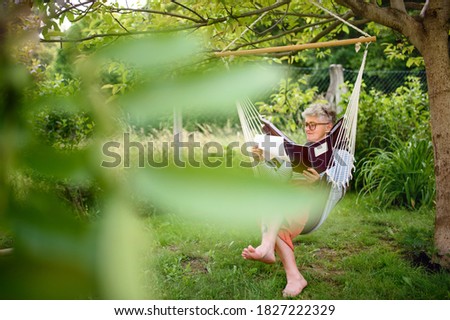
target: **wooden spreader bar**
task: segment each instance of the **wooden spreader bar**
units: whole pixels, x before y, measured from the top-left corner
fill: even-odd
[[[354,44],[358,43],[362,43],[375,42],[376,40],[375,35],[370,37],[364,37],[348,39],[328,41],[322,42],[302,44],[295,45],[281,46],[263,48],[233,51],[215,52],[214,54],[219,57],[233,56],[254,55],[268,53],[286,52],[293,51],[298,51],[306,49],[310,49],[319,48],[341,46]]]

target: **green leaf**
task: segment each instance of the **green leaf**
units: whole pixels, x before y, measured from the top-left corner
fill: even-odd
[[[54,195],[42,192],[30,192],[23,203],[10,207],[8,211],[10,224],[14,230],[15,237],[14,259],[7,261],[2,261],[0,276],[0,297],[14,297],[18,299],[73,299],[94,294],[94,282],[93,258],[95,254],[95,244],[90,240],[94,239],[85,225],[75,219],[66,206]]]
[[[345,32],[347,34],[351,33],[350,32],[350,31],[347,25],[343,25],[342,28],[343,32]]]
[[[198,42],[193,39],[184,38],[164,37],[149,37],[122,41],[112,45],[96,53],[87,68],[92,68],[92,64],[102,63],[107,62],[111,59],[119,60],[133,65],[142,70],[150,70],[153,74],[161,72],[161,68],[166,68],[173,64],[186,64],[193,60],[200,52],[200,47]]]
[[[320,206],[325,199],[318,190],[313,191],[309,188],[299,188],[276,180],[259,178],[254,177],[252,170],[225,168],[187,168],[167,167],[166,168],[136,169],[129,181],[132,192],[144,199],[148,199],[166,209],[184,215],[192,216],[215,221],[233,226],[243,223],[253,223],[262,217],[268,217],[276,215],[298,215],[306,212],[305,208],[311,208],[315,206]],[[309,212],[320,212],[320,210],[312,210]]]
[[[272,69],[248,68],[242,68],[228,72],[224,71],[198,76],[189,76],[179,80],[164,83],[160,83],[157,87],[154,83],[149,87],[145,87],[138,92],[128,95],[120,100],[120,104],[124,106],[125,110],[143,119],[150,118],[156,114],[161,113],[171,113],[174,107],[187,110],[198,110],[209,113],[235,111],[235,104],[238,99],[255,96],[258,93],[273,87],[273,85],[279,78],[278,70]]]
[[[47,32],[46,36],[51,37],[61,37],[65,35],[65,33],[60,31],[51,31]]]
[[[69,11],[66,13],[66,16],[69,21],[73,21],[74,20],[74,16],[73,12]]]
[[[104,214],[98,226],[98,232],[97,236],[98,240],[97,247],[98,252],[96,256],[101,294],[108,299],[140,299],[147,298],[143,289],[141,273],[143,267],[143,259],[148,253],[151,243],[135,213],[130,210],[132,206],[123,194],[110,194],[104,205]],[[147,264],[144,269],[148,270],[149,266]]]
[[[27,147],[22,150],[23,155],[22,158],[26,167],[32,169],[36,172],[45,176],[55,178],[70,178],[70,177],[76,181],[85,181],[90,176],[86,168],[86,164],[90,162],[89,158],[90,148],[82,151],[59,151],[51,147],[40,144],[35,144]]]

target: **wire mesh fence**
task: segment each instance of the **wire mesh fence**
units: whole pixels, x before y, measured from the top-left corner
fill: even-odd
[[[426,75],[425,70],[370,70],[366,69],[364,72],[363,79],[366,89],[367,90],[373,89],[385,93],[389,93],[395,91],[399,87],[405,84],[409,76],[413,76],[419,78],[422,85],[423,90],[427,91]],[[319,93],[327,92],[330,82],[329,68],[311,68],[289,67],[284,67],[283,71],[286,77],[292,78],[293,80],[302,79],[305,81],[303,85],[305,89],[313,87],[317,87]],[[359,70],[343,69],[344,82],[354,83]]]
[[[254,98],[254,102],[259,104],[264,103],[270,105],[274,103],[271,98],[271,94],[279,94],[282,88],[285,93],[290,90],[286,84],[289,78],[291,83],[300,80],[298,88],[304,92],[312,88],[317,87],[316,93],[325,96],[330,85],[330,68],[308,68],[283,65],[270,65],[269,68],[278,68],[282,75],[284,82],[276,85],[271,88],[263,90]],[[366,91],[374,89],[383,93],[388,94],[393,92],[398,88],[405,85],[408,77],[413,76],[419,78],[424,92],[427,92],[426,74],[424,70],[417,69],[413,70],[378,70],[365,68],[363,76],[363,85]],[[183,114],[183,127],[188,130],[196,130],[198,123],[212,123],[218,126],[224,126],[228,123],[237,124],[239,120],[236,113],[232,113],[221,116],[217,115],[209,115]],[[355,83],[359,70],[355,69],[343,69],[343,81],[351,85]],[[166,121],[172,121],[171,119]]]

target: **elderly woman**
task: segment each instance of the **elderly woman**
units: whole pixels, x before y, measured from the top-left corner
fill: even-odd
[[[255,260],[270,264],[276,262],[275,251],[282,263],[286,273],[287,284],[283,291],[283,296],[288,297],[294,297],[301,293],[303,289],[307,286],[307,282],[299,271],[295,260],[294,251],[293,239],[301,233],[308,219],[309,212],[302,212],[296,217],[283,217],[277,216],[270,219],[263,219],[261,226],[262,237],[261,244],[255,248],[250,245],[242,250],[242,258],[249,260]],[[304,121],[304,126],[307,140],[309,144],[316,142],[324,138],[331,129],[335,121],[336,113],[330,109],[328,105],[317,103],[309,106],[302,114]],[[325,174],[320,175],[314,168],[309,168],[303,172],[304,182],[312,185],[319,183]],[[262,150],[255,148],[253,152],[256,158],[262,160],[263,156]]]

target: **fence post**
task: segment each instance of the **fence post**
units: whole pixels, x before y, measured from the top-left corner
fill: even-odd
[[[330,64],[329,69],[330,83],[326,93],[326,99],[332,106],[338,114],[343,110],[339,105],[341,98],[341,94],[346,93],[347,89],[344,83],[344,77],[342,65],[338,64]]]

